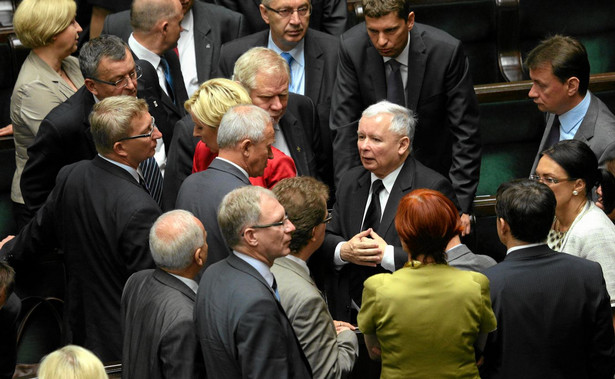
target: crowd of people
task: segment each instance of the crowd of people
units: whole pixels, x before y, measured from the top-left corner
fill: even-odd
[[[496,196],[496,232],[508,251],[502,263],[472,252],[462,241],[472,231],[472,206],[479,179],[481,155],[478,104],[461,42],[441,30],[416,22],[410,0],[363,0],[365,22],[343,31],[343,1],[267,0],[247,6],[245,2],[185,0],[132,0],[131,9],[107,15],[75,57],[80,29],[74,0],[23,0],[15,13],[16,35],[32,50],[22,68],[10,103],[18,164],[11,192],[19,233],[0,242],[0,377],[11,377],[15,362],[14,340],[20,300],[14,292],[15,273],[6,262],[35,262],[45,250],[60,249],[66,269],[64,347],[42,360],[39,378],[105,376],[101,362],[121,361],[125,378],[344,378],[352,375],[362,347],[377,364],[377,373],[354,373],[355,377],[412,378],[456,377],[461,378],[612,378],[615,373],[615,116],[588,88],[590,67],[584,46],[573,38],[556,35],[540,43],[525,59],[532,85],[529,96],[545,114],[546,127],[529,177],[501,184]]]

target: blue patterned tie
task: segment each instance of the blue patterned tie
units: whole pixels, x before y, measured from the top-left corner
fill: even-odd
[[[163,178],[159,167],[154,157],[151,157],[144,161],[139,166],[141,170],[145,184],[145,188],[156,202],[161,206],[161,198],[163,183]]]
[[[161,56],[160,59],[160,63],[162,67],[165,77],[166,86],[168,94],[174,104],[175,102],[175,98],[173,90],[173,79],[170,72],[170,68],[168,62],[165,58]]]
[[[292,55],[287,52],[282,52],[281,55],[287,62],[289,66],[289,71],[290,75],[289,82],[289,86],[292,85],[292,63],[294,59],[293,59]]]

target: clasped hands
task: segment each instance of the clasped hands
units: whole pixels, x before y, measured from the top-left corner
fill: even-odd
[[[343,261],[365,266],[375,267],[382,262],[387,244],[376,232],[370,228],[357,234],[346,242],[342,244],[340,251],[340,257]]]

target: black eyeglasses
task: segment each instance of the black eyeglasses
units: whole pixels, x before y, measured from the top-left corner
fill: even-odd
[[[547,184],[557,184],[564,181],[573,181],[577,179],[575,178],[563,178],[561,179],[549,177],[543,177],[539,175],[529,175],[529,179],[537,182],[541,182]]]
[[[328,224],[332,219],[332,209],[328,209],[327,212],[327,216],[322,222],[321,220],[321,224]]]
[[[311,13],[311,7],[309,6],[303,6],[299,8],[293,9],[294,8],[289,8],[275,9],[263,4],[266,9],[274,12],[278,14],[280,17],[285,18],[290,17],[293,13],[297,12],[297,13],[300,17],[309,16]]]
[[[155,119],[156,118],[152,117],[151,128],[149,132],[144,134],[141,134],[133,136],[121,138],[116,141],[117,142],[125,141],[126,140],[130,140],[134,139],[151,137],[153,133],[155,128],[157,127],[155,123]]]
[[[113,86],[117,88],[124,88],[128,86],[128,80],[133,80],[131,81],[137,80],[142,77],[142,71],[139,66],[135,66],[135,69],[121,79],[114,82],[106,81],[93,77],[87,77],[90,79],[95,81]]]
[[[285,214],[285,217],[281,221],[273,223],[260,225],[255,225],[248,227],[251,228],[255,228],[260,229],[272,227],[281,226],[288,220],[288,215]]]

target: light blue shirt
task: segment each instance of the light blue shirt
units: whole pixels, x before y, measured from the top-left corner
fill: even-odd
[[[233,252],[236,256],[244,261],[252,267],[259,272],[259,273],[266,281],[271,288],[273,284],[274,277],[270,270],[269,266],[263,262],[246,254],[233,250]]]
[[[293,58],[291,66],[291,82],[289,85],[289,91],[293,93],[304,95],[305,87],[305,65],[304,42],[303,38],[293,49],[287,51]],[[268,47],[280,55],[283,51],[273,42],[270,31],[268,39]]]
[[[560,126],[560,140],[566,140],[573,139],[581,124],[586,114],[590,104],[591,98],[588,91],[585,96],[583,100],[573,108],[559,116]]]

